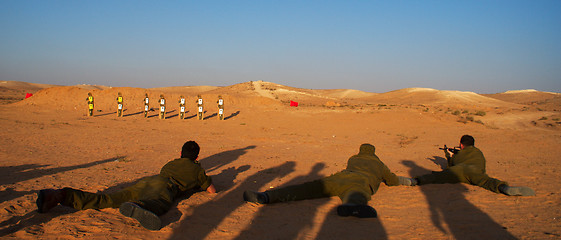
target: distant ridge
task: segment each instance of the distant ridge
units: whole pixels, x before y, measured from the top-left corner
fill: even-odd
[[[258,80],[245,82],[223,87],[209,86],[184,86],[153,88],[145,89],[141,88],[113,87],[97,85],[82,84],[71,86],[61,86],[45,84],[38,84],[14,81],[0,81],[0,93],[4,103],[18,101],[23,99],[26,91],[37,92],[42,101],[30,100],[26,103],[36,102],[38,104],[45,102],[52,104],[61,104],[68,99],[78,99],[72,105],[77,106],[83,103],[82,95],[92,92],[99,97],[97,101],[106,101],[106,105],[111,105],[113,100],[111,96],[123,90],[130,102],[140,102],[145,93],[149,94],[151,98],[156,98],[163,93],[167,97],[176,98],[183,94],[189,99],[199,94],[211,99],[221,95],[231,103],[248,105],[248,106],[276,104],[286,104],[291,101],[298,101],[303,106],[339,106],[352,104],[403,105],[425,105],[465,107],[478,108],[508,107],[521,108],[519,104],[537,106],[545,110],[561,110],[561,93],[542,92],[532,89],[507,91],[503,93],[491,94],[479,94],[467,91],[441,90],[420,87],[400,89],[384,93],[373,93],[350,89],[306,89],[287,86],[265,81]]]

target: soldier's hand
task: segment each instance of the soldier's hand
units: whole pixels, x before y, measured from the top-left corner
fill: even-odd
[[[451,154],[454,154],[448,149],[450,148],[445,148],[444,150],[445,156],[447,159],[451,157]]]

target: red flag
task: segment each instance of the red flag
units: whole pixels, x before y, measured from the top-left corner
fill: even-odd
[[[25,99],[29,98],[30,97],[34,95],[31,93],[26,93]]]
[[[290,101],[290,106],[294,107],[298,107],[298,102],[292,101]]]

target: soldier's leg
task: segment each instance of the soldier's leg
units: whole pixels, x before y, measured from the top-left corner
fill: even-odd
[[[336,179],[340,184],[335,185],[339,197],[342,201],[341,205],[337,207],[337,214],[344,217],[351,216],[362,218],[372,218],[377,217],[377,213],[375,209],[367,204],[373,193],[367,180],[363,177],[351,172],[342,172],[341,176]]]
[[[296,201],[308,199],[322,198],[332,196],[329,192],[325,191],[325,187],[323,179],[313,181],[304,183],[285,187],[280,188],[266,191],[266,195],[268,195],[268,203],[272,203],[292,201]]]
[[[175,196],[179,191],[168,184],[167,180],[163,179],[163,180],[154,181],[150,182],[148,187],[143,190],[140,194],[139,200],[135,202],[138,202],[145,208],[158,215],[162,215],[166,213],[171,207]]]
[[[371,195],[363,189],[350,189],[340,197],[344,203],[337,207],[337,214],[344,217],[348,216],[352,216],[362,218],[373,218],[377,217],[377,213],[375,209],[367,204],[370,199],[371,199]]]
[[[63,189],[65,197],[61,204],[67,206],[80,210],[87,209],[115,208],[119,207],[122,203],[139,199],[144,189],[150,188],[150,183],[156,176],[140,180],[139,182],[118,192],[107,194],[92,193],[70,188],[65,188]]]
[[[499,188],[500,185],[509,185],[505,182],[494,178],[489,177],[487,174],[483,173],[479,170],[471,166],[467,166],[464,170],[465,170],[464,174],[466,178],[468,183],[474,185],[478,186],[493,192],[500,193]]]
[[[177,187],[170,184],[166,179],[156,176],[147,181],[145,186],[140,190],[138,199],[130,202],[123,203],[119,208],[120,213],[125,216],[133,218],[139,221],[143,227],[152,230],[159,230],[161,227],[161,221],[158,216],[164,214],[171,208],[174,196],[178,193]]]
[[[128,190],[124,190],[116,193],[110,194],[104,194],[92,193],[70,188],[63,188],[64,198],[61,203],[61,205],[71,207],[78,210],[91,209],[114,208],[119,207],[123,203],[132,199],[134,194]]]

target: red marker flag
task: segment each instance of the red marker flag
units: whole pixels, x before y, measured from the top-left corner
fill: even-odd
[[[290,101],[290,106],[294,107],[298,107],[298,102],[292,101]]]
[[[30,97],[34,95],[31,93],[26,93],[25,99],[29,98]]]

